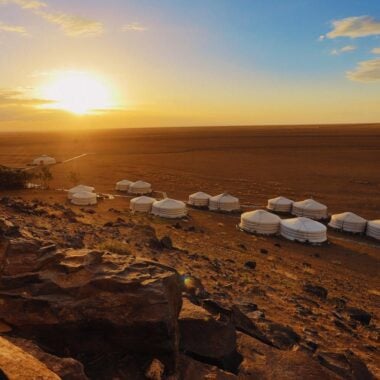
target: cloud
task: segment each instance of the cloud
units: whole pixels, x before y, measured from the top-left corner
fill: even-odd
[[[333,39],[339,37],[347,37],[354,38],[370,36],[380,35],[380,22],[372,17],[368,16],[360,16],[356,17],[350,17],[338,20],[332,21],[333,30],[326,34],[326,38]]]
[[[340,55],[340,54],[354,51],[358,48],[357,47],[353,45],[347,45],[339,49],[333,49],[330,54],[333,55]]]
[[[78,16],[64,13],[60,12],[53,13],[42,11],[35,12],[50,23],[58,25],[66,35],[71,37],[86,36],[94,36],[102,34],[104,30],[104,26],[101,22],[92,20]]]
[[[79,16],[61,12],[46,11],[44,8],[48,7],[47,3],[37,0],[0,0],[0,4],[14,4],[20,7],[20,8],[29,10],[36,15],[41,17],[46,21],[52,24],[58,25],[67,36],[74,37],[83,37],[94,36],[102,34],[104,30],[104,27],[102,22],[89,19]]]
[[[0,5],[3,4],[15,4],[24,9],[39,9],[47,6],[47,4],[41,1],[35,0],[0,0]]]
[[[380,81],[380,57],[375,59],[359,62],[358,66],[352,71],[348,71],[346,74],[347,78],[353,81],[366,82],[373,82]]]
[[[135,22],[122,26],[121,30],[123,31],[127,31],[142,32],[146,31],[148,28],[144,26],[137,22]]]
[[[15,33],[25,37],[29,35],[25,28],[21,26],[17,26],[8,24],[6,24],[0,21],[0,32]]]
[[[374,54],[380,54],[380,47],[376,47],[378,48],[374,48],[370,51]]]
[[[28,97],[24,91],[18,90],[0,89],[0,108],[14,106],[34,107],[46,104],[52,103],[52,100],[41,99]]]

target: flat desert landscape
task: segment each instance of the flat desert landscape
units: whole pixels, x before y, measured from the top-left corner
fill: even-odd
[[[336,125],[332,126],[294,126],[272,127],[133,129],[98,131],[11,133],[0,133],[0,164],[16,168],[24,167],[40,154],[47,154],[56,158],[59,164],[50,167],[53,176],[49,189],[1,191],[0,214],[37,239],[53,242],[58,249],[85,247],[94,250],[116,240],[122,243],[134,258],[145,258],[174,269],[194,282],[196,291],[207,294],[208,303],[201,302],[202,296],[192,294],[205,308],[213,302],[226,311],[238,306],[255,326],[255,331],[243,335],[244,328],[238,328],[236,350],[242,358],[234,364],[214,355],[219,343],[214,343],[215,352],[188,354],[193,360],[206,366],[217,366],[212,371],[215,379],[234,378],[318,378],[367,379],[380,377],[379,333],[380,273],[380,242],[364,236],[357,236],[328,230],[328,243],[316,246],[290,242],[279,236],[256,236],[237,230],[240,214],[225,214],[189,208],[188,217],[178,220],[166,220],[146,214],[132,214],[128,208],[131,197],[114,191],[115,183],[122,179],[147,181],[152,184],[155,197],[162,198],[164,193],[171,198],[187,201],[189,194],[200,191],[215,195],[226,191],[239,198],[244,211],[265,208],[268,199],[282,195],[296,201],[311,198],[328,206],[329,214],[351,211],[369,220],[380,219],[380,125]],[[114,195],[113,199],[101,199],[96,206],[82,208],[70,204],[63,189],[72,188],[72,172],[82,184],[94,186],[98,194]],[[87,374],[93,379],[132,373],[127,364],[117,370],[106,361],[90,359],[74,348],[65,352],[83,363]],[[10,200],[20,197],[28,208],[36,201],[45,211],[38,214],[20,212]],[[20,328],[22,338],[32,337],[54,354],[63,354],[46,340],[44,334],[36,338],[29,330]],[[9,328],[9,336],[19,336],[10,319],[4,322]],[[171,242],[159,248],[151,245],[152,238]],[[68,236],[79,238],[80,244],[70,244]],[[66,213],[70,209],[75,217],[68,220]],[[364,316],[352,316],[358,308]],[[123,363],[118,355],[111,363]],[[181,353],[189,353],[190,349],[182,349]],[[309,368],[311,373],[298,372]]]

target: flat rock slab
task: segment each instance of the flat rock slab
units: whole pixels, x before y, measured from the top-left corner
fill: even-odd
[[[47,366],[31,355],[20,348],[14,345],[6,339],[0,337],[0,378],[24,380],[36,379],[51,380],[58,380],[61,378],[50,370]]]
[[[182,302],[180,280],[176,270],[150,261],[137,259],[132,256],[119,255],[101,251],[77,250],[59,251],[53,258],[49,255],[47,262],[41,264],[42,268],[37,272],[3,277],[0,286],[0,319],[16,330],[19,336],[32,339],[58,354],[65,348],[76,357],[81,356],[85,363],[88,355],[100,355],[116,348],[123,352],[137,354],[158,354],[168,355],[171,359],[165,363],[169,368],[174,365],[174,354],[177,350],[178,342],[178,317]]]

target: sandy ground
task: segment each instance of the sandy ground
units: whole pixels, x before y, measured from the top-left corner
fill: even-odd
[[[85,157],[52,167],[54,178],[51,189],[70,187],[69,173],[73,171],[79,175],[82,183],[93,185],[99,192],[114,193],[114,183],[119,179],[144,180],[151,182],[155,190],[165,191],[170,197],[185,200],[189,194],[201,190],[215,195],[226,190],[239,197],[242,203],[257,206],[265,205],[268,198],[281,195],[297,200],[311,197],[328,205],[330,213],[349,211],[355,212],[368,219],[380,219],[380,127],[349,127],[247,129],[184,129],[130,130],[68,134],[0,134],[0,164],[22,167],[43,152],[62,161],[84,153],[90,153]],[[121,216],[155,228],[159,236],[168,235],[182,252],[162,257],[158,260],[174,266],[180,271],[189,272],[202,279],[203,284],[213,297],[236,302],[255,302],[270,320],[289,325],[303,337],[313,328],[319,333],[311,338],[323,349],[335,351],[350,349],[363,358],[375,375],[380,376],[378,343],[379,339],[380,268],[379,264],[380,242],[363,237],[358,237],[329,231],[329,244],[321,246],[310,246],[289,242],[279,237],[256,237],[236,230],[240,217],[190,209],[188,221],[181,221],[180,225],[149,216],[131,215],[128,210],[129,204],[128,197],[102,201],[95,207],[96,214],[86,216],[86,222],[98,227]],[[360,307],[373,314],[372,328],[359,326],[350,332],[338,329],[335,322],[333,298],[346,298],[350,306]],[[29,191],[0,193],[0,195],[19,195],[26,199],[41,199],[48,202],[67,202],[65,193],[57,191],[27,190]],[[329,291],[329,301],[313,304],[308,298],[302,299],[302,285],[306,282],[322,285]],[[302,316],[296,311],[300,304],[313,310],[313,316]],[[258,268],[253,272],[243,266],[247,260],[255,260]]]

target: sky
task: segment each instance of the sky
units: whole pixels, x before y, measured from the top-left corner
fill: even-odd
[[[0,131],[87,128],[225,125],[364,123],[380,122],[380,1],[373,0],[80,0],[0,0]]]

